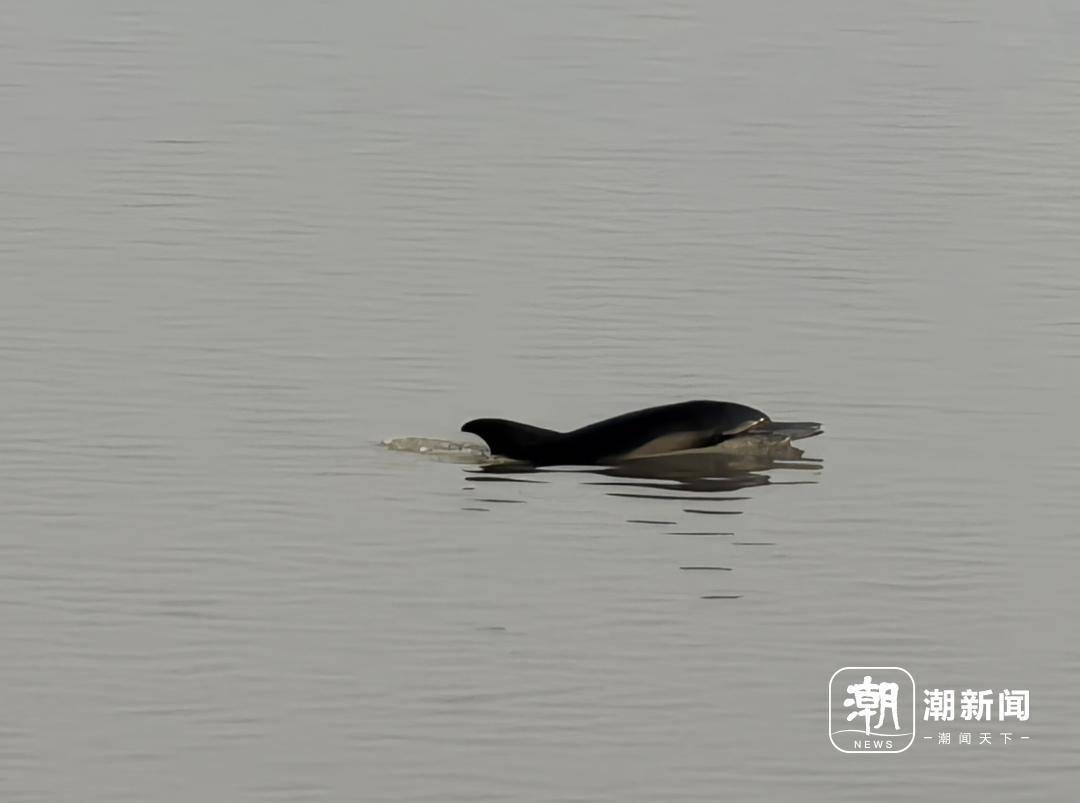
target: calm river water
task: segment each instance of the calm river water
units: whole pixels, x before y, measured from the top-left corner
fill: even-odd
[[[1070,2],[632,2],[195,3],[9,1],[0,11],[0,619],[0,796],[5,801],[832,801],[1073,799],[1078,773],[1080,550],[1080,9]],[[575,472],[475,476],[475,467],[382,448],[383,438],[455,437],[466,418],[500,415],[562,430],[642,406],[696,398],[739,400],[786,419],[823,421],[826,434],[803,443],[808,461],[757,470],[751,482],[707,488]],[[901,756],[844,756],[828,743],[827,681],[841,666],[905,666],[917,681],[919,739]],[[923,723],[923,688],[1030,690],[1028,722]],[[994,732],[992,745],[958,744],[965,730]]]

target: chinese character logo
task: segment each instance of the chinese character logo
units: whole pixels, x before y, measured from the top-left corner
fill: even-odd
[[[899,667],[843,667],[833,674],[829,684],[829,732],[832,745],[842,752],[853,753],[902,753],[913,743],[915,736],[915,687],[913,678],[907,670]]]
[[[1028,689],[1005,689],[996,695],[993,689],[978,690],[969,688],[959,690],[959,715],[956,709],[957,689],[923,688],[923,722],[934,722],[936,727],[949,727],[955,722],[961,729],[957,744],[971,746],[974,723],[988,726],[995,718],[995,703],[997,707],[996,720],[1001,723],[1013,718],[1018,722],[1027,722],[1030,716],[1030,693]],[[1013,741],[1014,731],[985,731],[980,729],[978,745],[1008,745]],[[937,734],[937,745],[952,745],[951,730],[940,730]],[[1030,741],[1031,735],[1021,734],[1020,741]],[[924,735],[923,741],[932,741],[935,737]],[[994,736],[1000,736],[1001,740],[995,740]]]

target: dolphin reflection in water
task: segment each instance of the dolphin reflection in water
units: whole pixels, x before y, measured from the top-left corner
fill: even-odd
[[[495,490],[503,483],[546,483],[556,474],[581,474],[585,485],[602,486],[604,494],[630,503],[636,513],[645,501],[647,518],[625,518],[627,524],[661,527],[668,536],[709,537],[736,536],[729,519],[743,512],[740,503],[752,498],[735,492],[761,486],[814,484],[822,461],[807,459],[791,441],[821,434],[821,425],[815,422],[775,422],[761,411],[739,404],[714,401],[694,401],[639,410],[564,433],[500,419],[478,419],[465,423],[462,430],[482,437],[494,458],[466,470],[468,492],[484,486],[484,491],[473,496],[462,510],[488,512],[492,503],[523,502],[522,494],[500,494]],[[734,567],[714,564],[710,559],[679,566],[700,575],[730,575]],[[744,595],[726,583],[718,588],[705,587],[701,599],[732,601]],[[772,469],[810,470],[804,479],[772,480]],[[732,540],[733,548],[773,547],[776,542],[761,540]]]

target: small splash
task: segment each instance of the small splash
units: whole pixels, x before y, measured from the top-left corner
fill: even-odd
[[[403,437],[383,440],[381,444],[389,450],[417,454],[421,454],[445,461],[475,464],[482,464],[492,462],[492,458],[487,448],[483,445],[471,442],[464,442],[433,438],[417,437]]]

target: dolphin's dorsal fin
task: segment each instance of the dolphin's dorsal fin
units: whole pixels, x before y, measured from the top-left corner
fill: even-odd
[[[483,418],[471,420],[462,426],[462,431],[477,435],[486,442],[492,454],[519,460],[537,462],[540,455],[562,437],[562,433],[551,430],[504,419]]]

